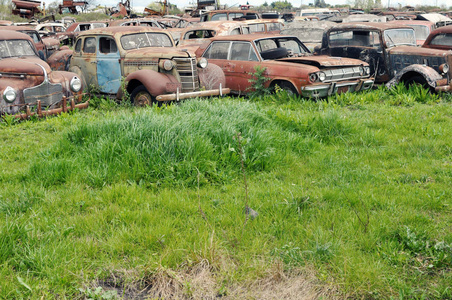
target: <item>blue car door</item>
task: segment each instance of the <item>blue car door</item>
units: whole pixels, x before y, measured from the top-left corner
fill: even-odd
[[[99,44],[97,56],[97,73],[98,85],[100,92],[104,93],[115,94],[117,93],[121,85],[121,77],[120,54],[116,43],[114,39],[110,37],[99,37]]]

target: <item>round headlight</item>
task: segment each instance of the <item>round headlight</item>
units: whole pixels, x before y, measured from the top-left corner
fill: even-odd
[[[443,64],[439,66],[439,68],[440,72],[445,73],[447,73],[449,70],[449,65],[447,64]]]
[[[201,57],[198,61],[198,67],[203,68],[203,69],[207,67],[208,63],[207,59],[203,57]]]
[[[318,76],[320,81],[322,82],[326,80],[326,74],[323,72],[319,72]]]
[[[309,81],[313,83],[317,81],[318,77],[316,73],[311,73],[309,76]]]
[[[173,66],[174,66],[171,60],[165,60],[163,63],[163,69],[167,71],[168,71],[172,70]]]
[[[70,83],[70,87],[73,92],[78,92],[80,91],[82,87],[82,83],[80,79],[76,76],[74,76],[71,81]]]
[[[3,99],[7,102],[11,103],[16,99],[17,95],[17,92],[11,87],[9,86],[4,90],[3,95]]]
[[[365,76],[366,75],[370,75],[370,67],[369,66],[364,66],[363,68]]]

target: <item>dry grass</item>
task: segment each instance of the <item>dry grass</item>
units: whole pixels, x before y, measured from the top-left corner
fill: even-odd
[[[298,270],[287,272],[283,270],[283,265],[277,262],[267,271],[263,277],[250,281],[239,283],[227,284],[209,263],[206,259],[191,268],[177,271],[160,268],[156,270],[146,279],[142,278],[129,283],[124,278],[130,276],[134,277],[138,273],[133,271],[120,271],[112,272],[110,278],[93,282],[93,289],[100,286],[106,291],[115,290],[121,299],[201,299],[205,300],[212,299],[257,299],[261,300],[282,299],[312,300],[317,299],[337,299],[338,291],[334,288],[319,282],[312,271]]]

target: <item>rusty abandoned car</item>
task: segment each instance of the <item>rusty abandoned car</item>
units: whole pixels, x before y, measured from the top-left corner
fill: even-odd
[[[448,66],[452,63],[452,52],[449,51],[416,47],[416,40],[414,30],[410,27],[384,23],[348,23],[335,26],[325,32],[320,53],[334,56],[354,58],[368,62],[376,83],[386,83],[389,87],[401,82],[407,85],[415,83],[422,85],[436,91],[450,91],[452,87],[450,81],[452,73]]]
[[[88,86],[94,86],[102,93],[117,95],[117,99],[122,99],[126,90],[130,94],[130,101],[136,105],[150,105],[159,101],[180,100],[193,97],[220,95],[230,93],[225,86],[225,79],[223,71],[217,66],[210,64],[203,58],[198,59],[189,52],[176,48],[170,35],[163,30],[146,27],[135,26],[125,27],[112,27],[101,29],[95,29],[81,33],[76,42],[70,62],[69,70],[78,74],[81,79]],[[121,84],[124,77],[124,85]]]
[[[206,58],[211,62],[223,67],[226,77],[226,84],[234,93],[245,94],[250,91],[251,85],[250,81],[257,65],[265,68],[265,76],[271,80],[266,82],[266,86],[271,88],[277,86],[289,93],[297,94],[307,97],[325,97],[331,94],[367,90],[373,86],[373,79],[369,77],[370,71],[367,63],[355,59],[341,58],[336,58],[325,56],[313,56],[310,52],[297,37],[276,35],[254,34],[252,35],[242,35],[215,37],[203,45],[197,50],[196,54]]]
[[[52,71],[47,63],[40,59],[31,39],[28,35],[14,31],[1,30],[0,35],[0,91],[2,96],[0,100],[0,114],[16,114],[25,109],[25,113],[17,116],[23,118],[36,114],[39,116],[44,115],[55,114],[76,108],[86,108],[89,102],[81,103],[83,86],[82,82],[76,74],[68,72],[64,72]],[[70,108],[66,106],[66,101],[71,104]],[[36,112],[30,111],[36,108]],[[47,107],[47,111],[42,109]]]

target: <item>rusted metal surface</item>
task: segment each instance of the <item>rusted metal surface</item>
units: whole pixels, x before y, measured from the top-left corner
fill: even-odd
[[[452,51],[447,51],[413,46],[403,46],[403,40],[394,40],[389,36],[392,35],[394,39],[398,31],[403,32],[403,36],[407,36],[406,27],[391,23],[383,24],[368,24],[340,25],[332,27],[325,33],[322,45],[321,53],[345,57],[358,58],[369,63],[371,67],[372,72],[376,77],[376,82],[383,83],[390,82],[387,86],[392,86],[398,82],[413,83],[418,83],[427,85],[434,89],[448,90],[450,85],[451,71],[446,68],[451,63]],[[364,41],[363,37],[367,41],[360,44],[346,44],[348,40],[353,43],[360,40]],[[443,88],[440,79],[446,79],[445,88]],[[330,36],[337,36],[344,37],[344,39],[334,38]]]
[[[111,21],[108,23],[108,27],[119,26],[147,26],[157,28],[163,28],[163,26],[158,23],[156,19],[152,18],[137,18],[133,19],[129,19],[115,20]]]
[[[452,50],[452,25],[448,25],[450,26],[444,26],[439,28],[435,30],[430,33],[422,47],[427,48],[435,49],[448,50]]]
[[[28,0],[12,0],[14,7],[11,12],[15,15],[18,15],[25,18],[31,19],[36,14],[41,13],[39,7],[42,3],[40,1]]]
[[[39,100],[41,106],[52,109],[56,106],[58,106],[64,97],[72,97],[80,101],[81,89],[76,91],[70,83],[78,80],[76,74],[67,72],[52,72],[50,66],[38,57],[31,39],[28,35],[18,32],[1,30],[0,33],[0,73],[1,77],[0,84],[0,113],[15,114],[27,106],[36,106]]]
[[[73,53],[73,50],[69,49],[64,49],[53,53],[49,58],[48,56],[47,62],[53,71],[67,71],[69,67],[69,61]]]
[[[18,119],[24,120],[28,119],[33,116],[44,117],[54,115],[56,115],[77,109],[84,109],[88,108],[90,99],[82,103],[76,104],[76,100],[72,97],[69,102],[69,107],[67,104],[67,98],[63,96],[61,107],[53,109],[43,110],[40,99],[37,102],[36,111],[32,112],[30,106],[26,105],[25,109],[25,113],[17,114],[13,116]],[[79,98],[79,102],[82,100]]]
[[[139,26],[123,27],[119,26],[92,30],[81,34],[77,40],[71,60],[69,70],[78,74],[86,82],[87,86],[92,85],[98,88],[101,93],[116,94],[118,99],[122,99],[124,95],[124,89],[133,97],[138,94],[142,96],[146,92],[154,99],[158,96],[177,92],[181,95],[199,91],[200,85],[199,73],[205,74],[211,72],[212,68],[205,69],[198,67],[198,59],[188,51],[176,48],[171,37],[165,30]],[[215,69],[215,75],[220,82],[224,82],[224,73]],[[125,78],[124,85],[121,87],[121,78]]]
[[[329,57],[325,56],[313,56],[308,50],[296,37],[276,35],[241,35],[217,37],[212,38],[210,42],[204,44],[197,50],[197,55],[201,55],[224,70],[226,77],[226,85],[233,93],[245,94],[251,91],[251,85],[249,81],[252,77],[256,66],[265,67],[265,76],[270,79],[266,84],[267,87],[277,85],[292,92],[309,97],[324,97],[336,93],[369,89],[373,85],[373,80],[365,71],[369,69],[367,63],[354,59]],[[289,51],[284,47],[291,47]]]

